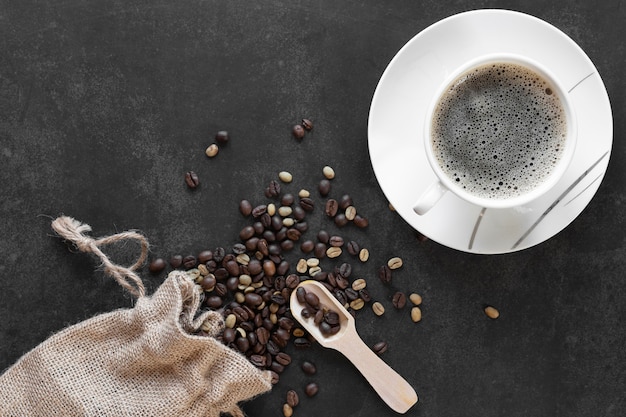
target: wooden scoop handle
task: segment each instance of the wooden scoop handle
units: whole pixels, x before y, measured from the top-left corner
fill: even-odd
[[[399,413],[406,413],[418,400],[417,394],[410,384],[373,352],[360,338],[353,327],[349,333],[336,342],[332,347],[342,352],[353,364],[367,380],[374,389],[390,408]]]

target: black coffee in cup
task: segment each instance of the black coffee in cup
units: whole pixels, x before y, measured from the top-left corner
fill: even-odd
[[[516,63],[499,62],[480,65],[460,75],[446,89],[435,106],[431,123],[431,143],[435,157],[444,173],[456,184],[467,192],[480,198],[495,199],[508,199],[518,197],[535,189],[551,175],[563,154],[567,133],[567,120],[564,108],[555,89],[547,79],[528,67]]]

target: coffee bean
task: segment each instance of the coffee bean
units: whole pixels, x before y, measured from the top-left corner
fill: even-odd
[[[329,238],[328,243],[331,247],[342,247],[344,244],[344,239],[340,236],[334,235]]]
[[[241,240],[245,241],[253,237],[255,233],[254,227],[250,226],[246,226],[240,231],[239,236]]]
[[[313,251],[315,246],[315,243],[311,240],[306,240],[301,243],[300,248],[303,253],[307,254]]]
[[[339,320],[339,314],[332,310],[330,310],[323,314],[323,318],[326,322],[332,326],[338,325],[340,321]]]
[[[324,166],[322,172],[325,178],[329,180],[334,179],[335,175],[335,172],[333,168],[329,166]]]
[[[309,348],[311,345],[311,340],[310,342],[307,338],[301,337],[299,337],[294,339],[293,343],[296,348]]]
[[[330,181],[328,179],[324,179],[319,182],[318,189],[319,192],[322,197],[326,197],[330,193],[331,187]]]
[[[403,309],[406,304],[406,295],[402,292],[398,291],[393,295],[392,300],[392,305],[397,309]]]
[[[284,403],[283,406],[282,410],[283,414],[284,417],[292,417],[293,415],[293,409],[288,403]]]
[[[271,384],[274,385],[278,384],[279,380],[280,380],[280,376],[276,372],[270,371],[269,370],[271,377]]]
[[[385,310],[383,305],[379,302],[376,302],[372,304],[372,309],[374,313],[378,316],[382,316],[384,314]]]
[[[342,251],[343,250],[339,247],[331,247],[326,250],[326,256],[329,258],[335,258],[341,255]]]
[[[269,197],[277,197],[280,195],[281,191],[281,187],[280,183],[275,180],[271,180],[266,190]]]
[[[314,207],[314,201],[307,197],[305,197],[300,199],[299,204],[302,209],[307,212],[309,212],[313,211]]]
[[[296,290],[296,296],[299,303],[304,304],[306,301],[306,297],[307,291],[302,287],[298,287]]]
[[[326,255],[327,248],[326,244],[319,242],[315,245],[314,252],[315,257],[321,259],[325,257]]]
[[[291,173],[287,171],[283,171],[279,172],[278,176],[281,181],[285,183],[291,183],[293,179],[293,177]]]
[[[419,294],[415,293],[411,293],[413,294],[410,294],[409,299],[415,306],[419,306],[422,302],[422,298]]]
[[[215,138],[216,142],[223,145],[227,143],[230,139],[229,133],[227,131],[221,130],[223,131],[218,131],[215,136]]]
[[[307,384],[305,388],[305,393],[308,397],[312,397],[316,395],[317,394],[319,390],[319,386],[314,382],[310,382],[312,383]]]
[[[381,341],[373,345],[372,350],[378,355],[380,355],[387,351],[388,347],[388,346],[387,342],[383,341]]]
[[[360,228],[364,228],[368,227],[369,223],[368,219],[363,217],[358,214],[357,213],[353,220],[353,222],[356,226]]]
[[[262,204],[253,208],[252,213],[252,214],[254,218],[258,218],[260,217],[267,212],[267,205]]]
[[[355,291],[359,291],[365,288],[367,284],[365,279],[361,278],[354,280],[351,286]]]
[[[298,124],[292,127],[292,135],[297,139],[301,139],[303,138],[305,134],[305,130],[303,126]]]
[[[357,212],[356,213],[356,209],[354,206],[350,206],[345,209],[345,215],[347,220],[352,221],[355,219]]]
[[[331,198],[326,201],[325,210],[325,214],[330,217],[334,217],[337,213],[339,208],[338,205],[337,201]]]
[[[182,264],[184,268],[189,269],[193,268],[197,265],[197,261],[196,257],[192,255],[187,255],[189,256],[184,257],[182,261]]]
[[[301,122],[302,127],[307,131],[311,131],[313,128],[313,123],[310,119],[304,118],[303,118]]]
[[[175,269],[176,269],[182,266],[183,260],[183,259],[182,255],[175,255],[171,257],[169,261],[171,267]]]
[[[319,297],[315,294],[311,292],[306,292],[305,297],[304,297],[307,304],[312,307],[318,307],[319,305]]]
[[[359,298],[350,302],[350,307],[354,310],[360,310],[364,305],[365,304],[363,299]]]
[[[391,282],[392,278],[391,269],[386,265],[384,265],[379,268],[378,274],[379,278],[383,284],[388,284]]]
[[[317,370],[315,365],[311,362],[307,361],[304,361],[301,366],[302,371],[306,374],[308,375],[312,375],[316,374]]]
[[[216,295],[214,296],[210,296],[205,299],[205,303],[209,308],[213,309],[217,309],[221,307],[223,303],[223,301],[221,297]]]
[[[359,244],[355,241],[352,240],[348,242],[346,247],[349,254],[354,256],[358,255],[358,254],[360,250]]]
[[[350,195],[344,194],[339,200],[339,207],[343,210],[352,205],[353,205],[353,201]]]
[[[415,306],[411,309],[411,317],[412,321],[416,323],[420,321],[421,321],[422,315],[421,309],[419,307]]]
[[[389,259],[387,263],[388,267],[393,270],[402,267],[403,263],[402,259],[399,257],[394,257],[390,259]]]
[[[293,217],[296,221],[300,221],[302,220],[306,217],[306,213],[304,209],[299,205],[295,206],[293,206],[293,211],[292,215]]]
[[[348,219],[347,219],[345,214],[341,213],[339,214],[337,214],[334,218],[334,222],[338,227],[342,227],[348,224]]]
[[[266,361],[266,357],[263,355],[254,354],[249,357],[250,362],[255,366],[261,368],[265,367],[267,363]]]
[[[359,252],[359,260],[362,262],[367,262],[369,258],[369,250],[365,248],[362,248]]]
[[[210,275],[205,276],[200,283],[200,284],[204,291],[209,292],[213,291],[217,282],[213,274],[208,274]]]
[[[205,153],[207,157],[211,158],[215,157],[218,153],[219,152],[219,148],[217,144],[213,143],[206,148]]]
[[[489,305],[484,307],[484,311],[487,316],[491,319],[495,319],[494,320],[498,318],[500,314],[498,310],[494,307]]]
[[[167,265],[165,260],[161,258],[157,258],[153,260],[152,260],[149,265],[149,271],[154,274],[160,273],[161,272],[165,269]]]
[[[193,171],[188,171],[185,175],[185,182],[187,186],[191,189],[196,189],[199,185],[199,179],[197,174]]]
[[[287,404],[289,404],[292,408],[297,406],[299,403],[299,398],[297,392],[294,390],[288,390],[286,398]]]

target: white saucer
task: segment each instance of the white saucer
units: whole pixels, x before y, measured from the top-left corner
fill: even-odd
[[[374,94],[370,110],[368,130],[370,155],[374,171],[384,193],[396,210],[410,225],[433,240],[460,251],[484,254],[506,253],[524,249],[543,242],[561,231],[579,215],[595,195],[608,166],[612,146],[613,124],[611,109],[606,89],[594,65],[581,48],[564,33],[544,21],[522,13],[503,10],[478,10],[455,15],[433,24],[409,41],[394,57],[383,74]],[[426,109],[436,89],[457,66],[477,56],[494,52],[505,52],[523,54],[543,64],[560,79],[568,90],[578,118],[578,144],[572,163],[554,190],[528,205],[506,210],[487,209],[469,204],[448,192],[427,214],[419,216],[412,209],[420,194],[437,178],[428,163],[420,138],[423,127]]]

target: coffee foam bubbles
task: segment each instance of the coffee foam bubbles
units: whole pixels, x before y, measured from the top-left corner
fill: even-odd
[[[560,100],[547,80],[526,67],[511,63],[499,63],[480,66],[464,74],[455,80],[440,99],[433,114],[431,140],[435,156],[441,168],[451,180],[471,194],[484,198],[499,199],[513,198],[531,191],[551,175],[563,152],[567,132],[566,117]]]

